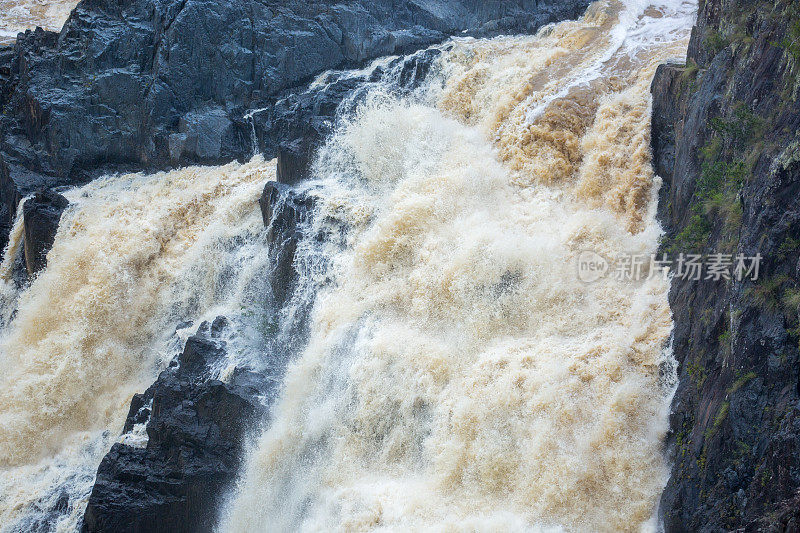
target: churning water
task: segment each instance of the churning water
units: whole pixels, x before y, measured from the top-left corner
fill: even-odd
[[[414,96],[399,98],[377,87],[341,125],[322,150],[314,172],[322,188],[318,218],[343,221],[349,229],[347,246],[330,250],[329,272],[335,281],[317,296],[307,348],[290,367],[273,421],[249,456],[248,467],[222,519],[225,531],[424,530],[457,531],[554,529],[620,531],[649,527],[667,473],[661,449],[674,377],[667,348],[671,325],[666,282],[659,276],[635,283],[606,278],[590,285],[579,282],[574,269],[580,251],[648,253],[656,251],[660,230],[653,217],[659,180],[652,174],[649,143],[650,83],[657,63],[684,54],[695,5],[686,1],[595,3],[582,20],[545,27],[536,36],[454,41],[445,50],[429,83]]]
[[[654,218],[658,180],[650,164],[650,81],[659,62],[684,55],[696,5],[678,0],[613,0],[594,3],[582,19],[548,26],[534,36],[452,40],[444,46],[424,84],[411,94],[394,92],[391,77],[371,85],[347,110],[319,154],[307,187],[316,198],[307,238],[298,247],[300,292],[279,315],[284,322],[298,318],[291,308],[313,304],[308,335],[287,372],[280,397],[220,520],[223,531],[363,530],[518,531],[542,530],[627,531],[655,527],[652,517],[667,474],[662,447],[674,378],[668,346],[671,324],[666,281],[659,276],[634,282],[608,277],[587,285],[577,278],[576,264],[580,252],[649,254],[656,250],[661,231]],[[11,275],[22,237],[21,224],[15,225],[0,273],[0,521],[14,531],[46,518],[37,512],[67,493],[70,507],[51,528],[69,531],[78,526],[99,460],[118,436],[132,393],[145,389],[199,321],[221,314],[244,321],[254,313],[269,313],[266,283],[271,267],[257,198],[275,167],[256,156],[250,163],[105,178],[73,191],[46,268],[28,285],[18,286]],[[253,366],[270,353],[251,341],[230,355]]]

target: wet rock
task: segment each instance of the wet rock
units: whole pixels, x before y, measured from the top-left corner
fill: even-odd
[[[12,46],[0,47],[0,107],[2,107],[7,99],[13,91],[11,68],[14,56],[14,50]]]
[[[797,529],[797,495],[800,488],[800,317],[794,296],[800,288],[797,266],[800,255],[800,156],[797,133],[800,128],[800,100],[791,95],[797,90],[797,59],[785,38],[800,19],[800,13],[793,3],[712,0],[701,3],[685,66],[668,65],[660,67],[653,83],[653,150],[655,169],[665,179],[659,202],[659,217],[667,232],[663,245],[664,252],[763,256],[758,279],[705,280],[673,279],[669,297],[674,317],[673,345],[680,381],[673,401],[668,440],[672,472],[661,499],[660,512],[666,531],[788,531]]]
[[[297,139],[293,141],[280,144],[277,151],[277,180],[279,183],[292,185],[297,183],[308,177],[314,152],[314,141],[306,139]]]
[[[125,434],[133,431],[136,425],[146,423],[147,443],[143,448],[117,442],[102,461],[85,513],[82,532],[184,532],[211,531],[215,524],[221,497],[238,473],[249,433],[265,415],[267,399],[275,396],[274,386],[265,376],[245,369],[236,369],[225,382],[209,377],[209,369],[225,357],[226,345],[222,338],[227,325],[224,319],[218,319],[211,324],[203,324],[196,335],[189,338],[177,364],[163,371],[156,382],[144,393],[133,398],[124,429]]]
[[[178,133],[170,135],[170,156],[172,160],[178,162],[189,159],[199,161],[217,161],[221,159],[225,151],[225,142],[234,135],[233,124],[223,109],[217,108],[205,111],[188,113],[179,120]]]
[[[36,191],[44,189],[48,181],[46,177],[18,166],[7,164],[0,155],[0,250],[6,249],[8,234],[13,225],[18,206],[22,199]]]
[[[33,275],[45,267],[47,254],[52,247],[63,211],[68,207],[69,203],[65,197],[51,190],[46,190],[37,193],[26,201],[23,206],[24,246],[24,257],[27,271],[29,275]]]
[[[656,174],[666,180],[671,180],[673,174],[675,161],[675,126],[678,121],[680,111],[677,107],[677,100],[671,96],[677,93],[681,82],[681,77],[685,71],[685,65],[673,64],[659,64],[651,86],[652,99],[660,104],[654,107],[651,118],[651,141],[653,152],[653,166]],[[668,202],[666,195],[670,189],[668,185],[660,188],[659,207],[662,211],[659,216],[662,221],[667,218],[663,210],[667,206]]]
[[[303,235],[303,224],[307,222],[312,214],[314,203],[313,197],[297,191],[291,187],[277,182],[268,182],[259,200],[265,226],[269,228],[268,237],[274,268],[269,277],[276,307],[282,307],[295,288],[298,276],[295,263],[295,257],[298,244]]]

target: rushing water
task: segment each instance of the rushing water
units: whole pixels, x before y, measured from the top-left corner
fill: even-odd
[[[594,4],[582,19],[548,26],[534,36],[454,40],[444,45],[425,83],[411,93],[394,91],[391,76],[368,85],[345,107],[335,132],[321,150],[307,188],[317,199],[306,238],[298,247],[299,290],[279,315],[284,331],[313,303],[308,335],[289,369],[269,425],[248,456],[246,471],[225,505],[222,531],[364,530],[519,531],[539,530],[624,531],[655,528],[653,517],[667,471],[661,447],[674,380],[668,346],[671,324],[665,279],[579,281],[576,260],[585,249],[608,255],[655,252],[661,232],[654,215],[659,180],[652,172],[649,147],[650,81],[659,62],[684,55],[696,5],[678,0],[611,0]],[[24,531],[48,519],[52,530],[71,531],[78,526],[99,462],[118,437],[131,395],[146,388],[199,323],[222,313],[239,324],[269,312],[267,239],[256,200],[265,182],[274,177],[274,165],[256,157],[250,162],[145,175],[111,176],[65,193],[70,199],[45,270],[26,285],[14,279],[22,236],[21,220],[14,226],[0,271],[0,518],[5,530]],[[233,344],[232,363],[255,364],[269,353],[258,336]],[[68,509],[54,518],[46,513],[66,494]],[[331,74],[314,81],[319,86],[344,74]]]
[[[18,33],[38,26],[51,31],[59,31],[78,1],[50,0],[0,0],[0,45],[13,43]]]
[[[552,529],[622,531],[650,527],[666,471],[661,448],[673,378],[667,345],[671,328],[666,281],[659,276],[636,282],[607,278],[589,285],[579,281],[574,270],[580,251],[652,253],[661,232],[653,217],[658,180],[651,171],[649,143],[649,85],[658,62],[684,54],[695,5],[684,1],[657,2],[603,2],[593,5],[583,19],[543,28],[537,36],[455,41],[440,58],[435,78],[415,96],[399,98],[378,88],[344,121],[323,149],[314,172],[322,188],[319,218],[344,221],[350,229],[346,248],[330,250],[329,274],[335,281],[316,298],[308,347],[290,369],[271,425],[250,455],[248,467],[222,519],[226,531],[423,530],[459,531]]]
[[[265,181],[274,177],[274,165],[256,157],[246,165],[231,164],[223,167],[192,168],[146,176],[136,174],[108,177],[67,193],[72,205],[64,215],[45,270],[20,292],[8,278],[9,261],[5,262],[2,278],[3,314],[14,318],[0,333],[0,468],[0,524],[25,532],[38,518],[36,509],[51,509],[47,502],[68,495],[70,512],[59,517],[59,529],[70,531],[79,523],[100,459],[119,435],[132,393],[144,391],[184,339],[203,321],[224,314],[235,320],[246,320],[266,305],[265,285],[269,270],[265,230],[256,202]],[[13,231],[6,257],[18,253],[21,231]],[[247,356],[245,345],[231,352]],[[185,327],[173,334],[178,323]]]

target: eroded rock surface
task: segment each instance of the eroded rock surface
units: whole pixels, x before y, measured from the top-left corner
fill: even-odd
[[[186,532],[211,531],[216,523],[221,495],[238,473],[247,437],[263,418],[269,401],[277,393],[273,383],[262,375],[245,369],[236,369],[224,382],[211,376],[211,369],[225,358],[226,343],[220,338],[226,324],[224,318],[203,324],[197,334],[189,338],[182,353],[170,368],[163,371],[155,383],[142,394],[134,396],[124,428],[122,442],[116,443],[102,461],[85,514],[82,532]]]
[[[26,268],[29,276],[36,273],[45,267],[47,255],[54,242],[62,214],[69,204],[65,197],[51,190],[39,191],[32,197],[26,200],[23,207],[24,243],[24,256]]]
[[[679,364],[680,383],[674,399],[669,444],[673,469],[661,502],[661,514],[667,531],[799,531],[800,509],[797,505],[800,486],[800,320],[800,103],[798,96],[800,65],[800,8],[796,2],[751,0],[702,0],[685,65],[663,65],[653,81],[653,147],[656,170],[665,180],[659,207],[660,217],[668,232],[664,247],[676,260],[680,253],[714,254],[763,256],[758,279],[674,279],[669,297],[674,315],[674,352]]]

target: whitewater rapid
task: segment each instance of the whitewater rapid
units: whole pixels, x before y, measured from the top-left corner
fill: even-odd
[[[99,462],[119,436],[132,395],[146,389],[202,322],[224,314],[235,322],[258,321],[267,310],[269,265],[266,231],[256,202],[266,181],[274,178],[275,164],[257,157],[245,165],[231,164],[221,167],[194,167],[146,176],[139,174],[110,176],[64,193],[72,204],[64,214],[45,268],[26,286],[18,287],[10,273],[23,239],[19,221],[12,230],[0,274],[0,317],[14,317],[0,332],[0,527],[4,530],[28,531],[51,511],[56,501],[66,495],[68,511],[59,517],[51,530],[70,531],[78,529]],[[230,364],[248,364],[250,346],[243,337],[235,342]]]
[[[624,252],[646,256],[656,251],[661,230],[654,218],[659,181],[650,167],[650,82],[658,63],[684,55],[696,5],[686,1],[596,2],[581,20],[548,26],[533,36],[485,40],[457,39],[445,48],[432,79],[413,96],[402,98],[378,87],[340,126],[321,151],[313,173],[321,189],[317,220],[336,220],[349,228],[347,247],[330,247],[329,274],[335,282],[317,296],[307,348],[290,367],[271,425],[250,454],[247,468],[226,509],[222,531],[524,531],[546,529],[577,531],[630,531],[653,528],[657,501],[667,475],[662,446],[675,376],[668,344],[671,328],[667,282],[661,275],[633,281],[610,277],[584,284],[576,275],[577,256],[586,249],[611,257]]]
[[[610,277],[586,284],[577,277],[577,257],[587,249],[607,256],[654,253],[662,232],[654,217],[659,180],[651,170],[649,85],[658,63],[684,56],[697,4],[675,0],[610,0],[593,4],[582,19],[548,26],[531,36],[445,42],[426,82],[411,94],[398,95],[389,79],[371,84],[366,97],[345,104],[334,134],[321,149],[305,188],[316,206],[297,251],[298,291],[281,312],[270,307],[268,238],[256,203],[266,181],[275,179],[275,163],[255,157],[250,163],[108,177],[62,193],[70,199],[44,271],[26,284],[16,279],[23,235],[21,217],[13,227],[0,269],[0,522],[2,531],[28,531],[67,494],[67,508],[50,527],[58,532],[78,529],[100,459],[118,439],[132,394],[144,391],[202,322],[223,314],[239,325],[276,316],[284,332],[313,304],[308,338],[302,338],[262,437],[248,453],[244,473],[225,501],[220,531],[630,531],[655,529],[655,508],[667,475],[662,446],[675,376],[668,343],[672,325],[664,277],[627,281]],[[272,354],[258,335],[229,343],[230,364],[256,367]]]

